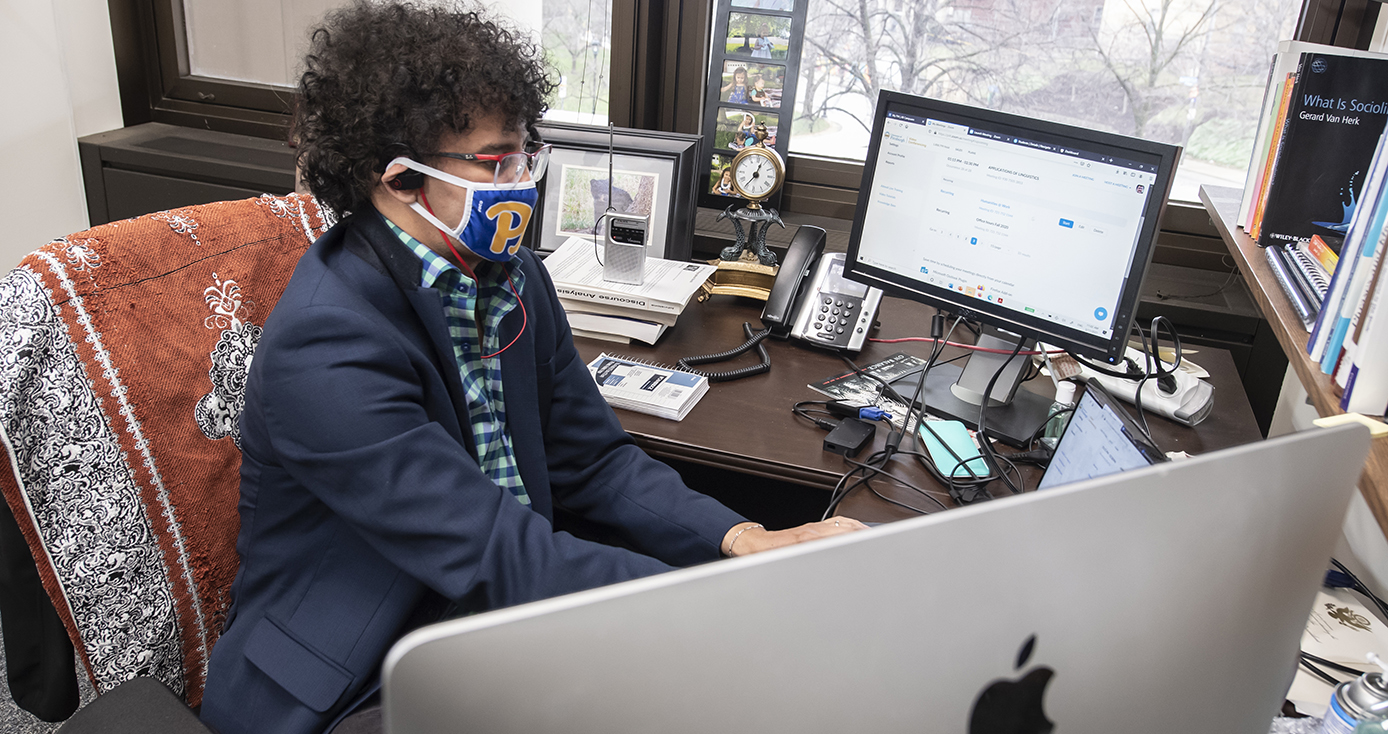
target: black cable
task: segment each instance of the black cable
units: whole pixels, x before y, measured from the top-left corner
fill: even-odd
[[[765,328],[760,332],[754,332],[748,322],[743,322],[743,329],[747,340],[744,344],[724,352],[708,355],[680,358],[675,365],[681,370],[706,377],[711,382],[729,381],[767,372],[771,366],[769,355],[761,342],[771,333],[770,328]],[[723,372],[707,372],[696,369],[692,365],[704,364],[725,361],[740,355],[755,347],[761,360],[759,364]]]
[[[1163,388],[1169,384],[1172,392],[1176,389],[1174,375],[1182,362],[1180,338],[1170,321],[1160,315],[1153,318],[1151,324],[1152,338],[1149,344],[1146,334],[1139,326],[1138,330],[1143,356],[1143,376],[1138,382],[1134,397],[1134,403],[1146,438],[1154,443],[1142,405],[1142,389],[1150,378],[1154,377],[1158,378],[1158,393],[1166,392]],[[1159,337],[1161,324],[1166,324],[1168,332],[1172,338],[1175,358],[1171,368],[1165,369],[1160,356]],[[1155,362],[1156,368],[1155,373],[1152,367]]]
[[[986,433],[986,409],[990,400],[991,393],[997,381],[1010,363],[1020,351],[1025,340],[1025,336],[1019,336],[1017,342],[1008,358],[1002,363],[992,376],[985,389],[979,410],[979,417],[977,425],[981,452],[985,457],[985,463],[995,467],[996,454],[992,448]],[[1013,494],[1021,494],[1022,488],[1012,482],[1005,473],[998,471],[1000,476]]]
[[[1343,682],[1331,676],[1318,668],[1306,660],[1303,655],[1300,661],[1300,665],[1306,668],[1315,675],[1332,686],[1338,686]]]
[[[922,515],[931,514],[931,511],[925,510],[891,498],[883,494],[869,484],[867,487],[872,493],[882,500],[894,505],[910,510]]]
[[[1218,295],[1228,288],[1239,274],[1239,270],[1230,255],[1222,255],[1221,264],[1232,268],[1223,284],[1214,291],[1200,294],[1164,294],[1159,289],[1154,293],[1157,299],[1162,301],[1172,299],[1197,299],[1210,297]]]
[[[1035,379],[1041,375],[1042,369],[1041,364],[1034,361],[1034,360],[1029,363],[1029,368],[1026,374],[1021,381],[1023,382],[1027,382]]]
[[[811,411],[831,416],[835,415],[829,411],[802,407],[808,405],[827,405],[829,401],[800,401],[792,406],[792,412],[798,416],[814,422],[816,426],[824,430],[831,430],[839,425],[836,417],[832,420],[819,419],[810,414]]]
[[[1368,587],[1343,564],[1333,557],[1329,560],[1336,568],[1350,578],[1354,585],[1353,589],[1370,599],[1378,609],[1381,615],[1388,620],[1388,605],[1368,588]]]
[[[948,509],[941,501],[934,497],[931,491],[922,488],[891,473],[881,467],[873,466],[850,459],[844,459],[849,463],[864,471],[869,471],[874,474],[882,474],[904,486],[920,494],[938,505],[941,510]]]
[[[906,400],[886,381],[861,369],[846,355],[840,353],[840,357],[855,374],[864,375],[880,384],[879,392],[906,406],[906,413],[901,432],[897,432],[894,425],[884,450],[873,453],[864,463],[844,458],[853,468],[843,474],[831,494],[831,498],[823,516],[826,520],[846,496],[860,486],[865,486],[876,495],[883,496],[870,483],[877,474],[883,474],[929,499],[943,509],[948,507],[925,490],[906,481],[886,470],[885,466],[896,455],[916,456],[938,482],[950,488],[949,496],[961,505],[967,503],[962,490],[969,489],[986,494],[985,485],[1000,476],[1011,486],[1011,479],[993,463],[989,475],[981,477],[966,464],[974,479],[957,479],[942,475],[925,454],[899,449],[899,442],[912,426],[924,425],[924,406],[918,403],[930,370],[937,364],[947,342],[961,323],[965,323],[962,317],[956,317],[947,333],[942,334],[943,318],[938,312],[932,323],[932,337],[935,341],[931,354],[920,372],[920,379],[910,400]],[[917,512],[923,512],[918,508],[883,497],[887,501]],[[1020,471],[1010,462],[1006,462],[1020,484],[1021,478]],[[957,461],[964,461],[941,440]],[[965,354],[947,361],[954,361],[969,355]],[[853,482],[854,475],[863,474]]]
[[[1130,358],[1124,357],[1123,361],[1128,367],[1127,371],[1121,372],[1111,369],[1107,366],[1094,363],[1075,353],[1067,351],[1066,354],[1082,366],[1102,375],[1123,379],[1136,380],[1144,374]]]
[[[878,402],[884,395],[899,403],[905,405],[906,399],[902,396],[887,382],[878,376],[861,368],[844,352],[839,352],[838,357],[856,374],[878,383]]]
[[[858,473],[861,469],[853,468],[843,474],[831,492],[831,498],[820,520],[826,519],[831,515],[838,504],[858,484],[845,488],[846,484],[852,475]],[[883,453],[879,451],[871,455],[868,460],[870,462]]]
[[[1028,447],[1030,447],[1040,438],[1040,434],[1044,432],[1051,419],[1061,415],[1074,412],[1076,408],[1072,406],[1048,414],[1048,417],[1033,431],[1028,440]]]
[[[1365,674],[1367,671],[1361,670],[1347,666],[1301,651],[1300,655],[1308,661],[1348,674],[1356,676]]]

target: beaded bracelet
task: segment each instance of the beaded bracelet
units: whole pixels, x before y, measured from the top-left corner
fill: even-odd
[[[728,557],[733,557],[733,547],[737,539],[746,531],[753,528],[764,528],[763,524],[755,523],[750,525],[745,526],[735,534],[729,543],[727,554]]]

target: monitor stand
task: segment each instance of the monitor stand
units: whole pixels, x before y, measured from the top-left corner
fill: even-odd
[[[1006,360],[1016,344],[1017,336],[990,327],[985,329],[977,342],[978,346],[1002,350],[1002,354],[974,351],[963,368],[950,364],[937,365],[931,369],[918,402],[931,415],[960,421],[976,430],[983,393],[989,381]],[[1029,367],[1029,358],[1020,355],[1012,360],[993,388],[985,420],[987,434],[1013,447],[1025,448],[1033,435],[1047,419],[1052,399],[1018,388]],[[892,381],[892,387],[905,398],[915,393],[921,374],[916,372]],[[1034,349],[1034,341],[1028,339],[1022,346],[1023,351]]]

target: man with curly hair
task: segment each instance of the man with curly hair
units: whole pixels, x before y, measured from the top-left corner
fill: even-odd
[[[293,127],[303,181],[340,222],[308,249],[266,325],[252,364],[240,426],[243,443],[238,570],[224,631],[211,656],[201,716],[221,733],[367,731],[380,724],[373,704],[381,663],[391,644],[413,627],[453,615],[489,610],[860,528],[847,519],[771,532],[684,486],[675,472],[638,449],[603,400],[576,349],[549,276],[537,257],[519,246],[548,156],[533,127],[553,87],[532,44],[473,10],[408,4],[361,2],[331,14],[312,37]],[[552,527],[557,507],[603,529],[626,547],[584,541]]]

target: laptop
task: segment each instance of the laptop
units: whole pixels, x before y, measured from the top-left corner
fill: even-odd
[[[1169,460],[1166,456],[1110,393],[1095,379],[1087,383],[1064,432],[1057,443],[1052,459],[1038,485],[1039,490],[1137,468]]]
[[[1183,732],[1266,734],[1296,669],[1299,639],[1367,451],[1368,430],[1349,426],[1312,431],[867,529],[855,533],[441,623],[415,631],[394,645],[383,667],[383,723],[389,734],[451,732],[707,734],[711,732],[1034,732],[1164,734]]]

